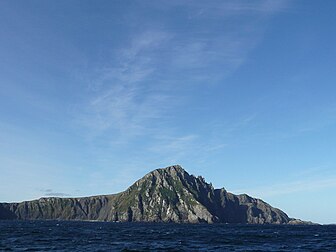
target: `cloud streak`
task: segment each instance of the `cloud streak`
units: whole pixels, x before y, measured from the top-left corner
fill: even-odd
[[[166,7],[173,9],[177,6],[182,6],[188,15],[181,19],[181,29],[167,29],[173,20],[169,20],[169,15],[166,19],[158,20],[151,20],[151,23],[160,22],[154,26],[144,24],[145,29],[131,35],[120,48],[114,50],[109,61],[97,66],[96,71],[91,75],[88,91],[87,102],[81,106],[77,121],[88,130],[93,139],[104,136],[112,145],[129,144],[144,137],[150,146],[148,150],[167,152],[168,145],[172,150],[193,148],[192,142],[196,142],[199,133],[191,130],[185,134],[178,131],[182,124],[177,120],[179,116],[178,112],[189,106],[197,106],[197,102],[191,93],[199,91],[201,87],[208,86],[221,85],[226,76],[230,75],[246,61],[249,53],[262,39],[266,18],[277,11],[284,9],[285,1],[280,1],[276,4],[268,1],[247,2],[243,1],[234,1],[213,3],[173,1],[165,3]],[[149,7],[160,10],[160,6],[153,3]],[[202,27],[205,18],[209,24],[206,28]],[[215,146],[224,146],[226,143],[216,143]],[[189,29],[189,26],[199,26],[199,28]],[[204,147],[212,145],[210,140]],[[231,25],[226,27],[226,21]]]
[[[162,118],[165,110],[169,107],[167,101],[169,98],[169,94],[164,93],[147,83],[153,73],[156,69],[153,56],[150,55],[149,49],[154,50],[170,37],[162,32],[147,32],[134,38],[127,47],[120,49],[116,54],[118,60],[103,68],[98,71],[98,76],[91,82],[90,89],[96,91],[90,97],[85,113],[80,120],[91,129],[98,132],[104,132],[112,129],[117,131],[119,135],[129,138],[135,136],[146,134],[150,128],[148,125],[152,120]]]
[[[42,191],[44,196],[53,197],[63,197],[70,196],[70,194],[59,192],[54,192],[53,189],[42,189],[44,190],[40,190]]]
[[[275,184],[265,187],[261,187],[257,188],[243,189],[234,190],[235,193],[244,193],[248,192],[252,195],[260,198],[271,197],[296,193],[314,191],[324,189],[336,188],[336,176],[330,176],[326,178],[315,178],[317,177],[306,178],[294,181],[283,183]]]

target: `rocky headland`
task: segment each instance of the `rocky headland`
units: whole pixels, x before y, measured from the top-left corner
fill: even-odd
[[[129,222],[165,222],[188,223],[231,223],[254,224],[308,224],[306,222],[288,217],[286,213],[269,205],[260,199],[253,198],[245,194],[237,195],[227,192],[224,188],[216,189],[200,176],[196,177],[187,173],[181,166],[176,165],[161,169],[157,169],[149,173],[129,187],[126,191],[116,194],[76,198],[65,198],[51,197],[17,203],[0,203],[0,219],[37,220],[83,220]]]

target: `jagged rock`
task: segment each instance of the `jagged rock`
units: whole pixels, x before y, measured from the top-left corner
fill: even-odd
[[[301,224],[305,222],[290,218],[282,211],[271,206],[259,199],[253,198],[245,194],[241,195],[235,195],[223,189],[214,189],[212,185],[205,182],[204,177],[189,175],[179,164],[162,169],[152,171],[136,182],[125,191],[117,194],[78,198],[46,198],[18,203],[0,203],[0,219],[16,219],[31,220],[38,219],[114,221],[129,222],[133,221],[142,222],[167,222],[190,223],[238,223],[261,224]]]

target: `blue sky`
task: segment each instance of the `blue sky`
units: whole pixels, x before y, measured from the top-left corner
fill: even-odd
[[[336,66],[335,1],[145,1],[0,1],[0,202],[22,201],[47,196],[79,196],[114,193],[121,191],[151,170],[179,163],[190,173],[203,176],[216,187],[223,187],[235,193],[248,193],[286,211],[290,216],[322,223],[336,223],[336,204],[333,198],[336,193]]]

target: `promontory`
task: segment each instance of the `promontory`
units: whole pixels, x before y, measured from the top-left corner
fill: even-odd
[[[227,192],[224,188],[216,189],[200,176],[196,177],[189,174],[179,164],[165,168],[156,169],[137,181],[126,190],[116,194],[74,198],[45,197],[35,200],[18,203],[0,203],[0,219],[31,220],[82,220],[128,222],[164,222],[187,223],[230,223],[253,224],[304,224],[305,222],[288,217],[286,213],[269,205],[260,199],[253,198],[245,194],[237,195]]]

